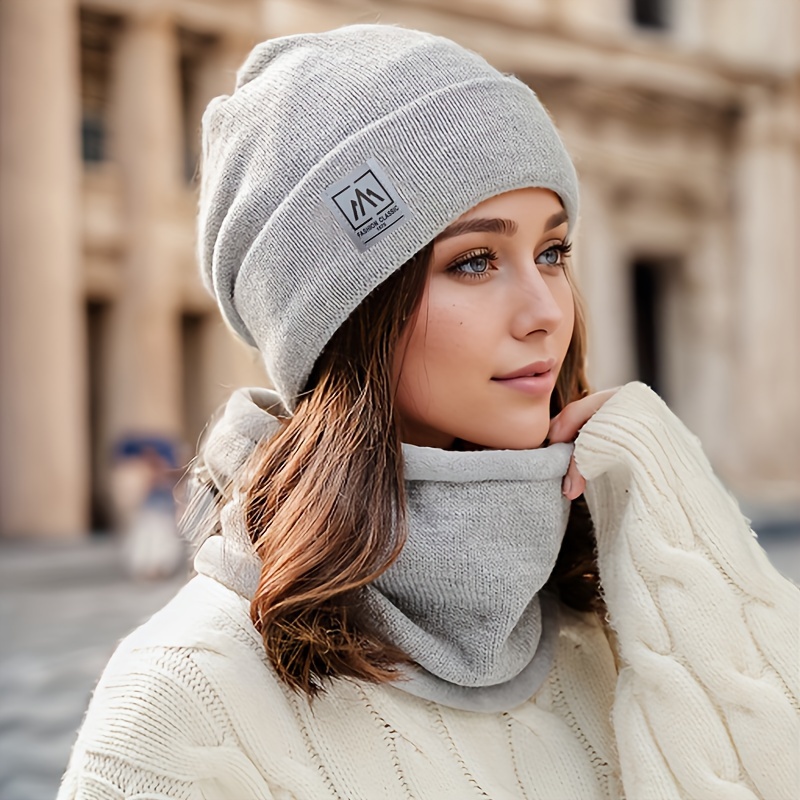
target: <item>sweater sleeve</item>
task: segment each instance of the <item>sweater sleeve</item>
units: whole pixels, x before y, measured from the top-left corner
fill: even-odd
[[[732,496],[714,474],[697,440],[654,392],[642,383],[623,386],[584,426],[576,441],[575,456],[578,468],[587,480],[586,497],[596,529],[600,576],[611,625],[617,636],[620,661],[613,716],[626,796],[638,800],[653,798],[696,798],[700,800],[787,800],[800,796],[800,716],[798,702],[800,675],[800,591],[772,567]]]
[[[64,776],[57,800],[121,800],[125,798],[147,798],[151,800],[222,800],[235,797],[275,800],[256,770],[237,745],[231,724],[218,696],[198,665],[197,653],[190,648],[155,647],[146,649],[118,650],[105,670],[95,691]]]

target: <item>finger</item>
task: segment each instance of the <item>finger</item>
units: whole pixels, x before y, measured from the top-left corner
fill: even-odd
[[[551,442],[565,442],[572,441],[575,432],[583,421],[589,418],[591,412],[587,406],[588,397],[567,404],[551,421],[548,436]]]
[[[573,440],[582,426],[599,410],[606,401],[618,391],[618,387],[616,388],[597,392],[566,405],[563,410],[552,419],[548,433],[548,438],[551,443],[560,442],[569,442]]]
[[[615,390],[608,390],[595,393],[568,404],[564,408],[551,422],[552,435],[550,440],[561,441],[571,441],[585,422],[602,406]]]
[[[578,469],[574,457],[571,457],[568,470],[563,481],[562,488],[563,495],[570,500],[574,500],[584,492],[586,484],[585,480]]]

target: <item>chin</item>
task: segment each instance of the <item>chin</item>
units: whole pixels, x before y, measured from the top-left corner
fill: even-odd
[[[523,450],[528,450],[537,449],[543,446],[546,438],[544,435],[540,437],[528,437],[524,439],[517,437],[493,448],[494,449]]]
[[[546,440],[549,429],[549,421],[543,426],[522,425],[518,426],[503,426],[504,430],[475,431],[472,438],[466,438],[465,440],[482,447],[497,450],[525,450],[536,449],[542,446]],[[520,431],[530,431],[534,431],[523,435]]]

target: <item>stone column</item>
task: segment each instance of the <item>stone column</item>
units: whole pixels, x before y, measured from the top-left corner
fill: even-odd
[[[732,384],[736,356],[731,336],[734,327],[731,311],[732,306],[730,229],[726,212],[727,193],[720,192],[712,197],[700,197],[690,213],[696,215],[690,234],[677,240],[685,243],[683,282],[683,291],[672,296],[672,317],[680,322],[669,327],[673,360],[682,365],[679,398],[673,408],[690,429],[700,436],[705,450],[714,466],[727,481],[740,467],[732,416],[736,393]]]
[[[800,333],[797,310],[800,303],[800,241],[796,230],[800,214],[800,152],[797,119],[800,114],[796,96],[753,86],[747,94],[737,153],[736,174],[736,244],[733,268],[737,278],[737,307],[735,312],[737,428],[752,483],[763,497],[772,492],[797,499],[800,468]]]
[[[581,218],[575,259],[579,286],[588,306],[589,378],[595,388],[600,389],[612,387],[629,381],[634,371],[632,344],[630,340],[631,320],[627,279],[627,266],[624,262],[608,210],[611,202],[604,184],[611,183],[608,177],[589,169],[581,173]]]
[[[113,437],[131,433],[173,436],[181,431],[181,374],[178,254],[182,245],[180,233],[185,223],[180,214],[180,192],[183,187],[178,43],[173,22],[166,13],[146,11],[126,18],[115,55],[112,101],[111,155],[121,169],[126,228],[126,239],[121,292],[113,312],[111,345],[113,366],[109,385],[109,429]]]
[[[88,529],[89,450],[86,412],[85,317],[80,254],[80,198],[78,5],[66,0],[3,0],[0,12],[0,223],[0,532],[5,535],[48,536],[79,536]]]

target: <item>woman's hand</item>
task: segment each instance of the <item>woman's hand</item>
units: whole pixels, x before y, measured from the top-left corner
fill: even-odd
[[[602,406],[609,399],[621,388],[617,387],[612,389],[596,392],[566,405],[551,421],[548,436],[549,443],[574,441],[580,429]],[[562,485],[563,494],[570,500],[574,500],[584,492],[586,484],[585,479],[579,472],[573,454]]]

